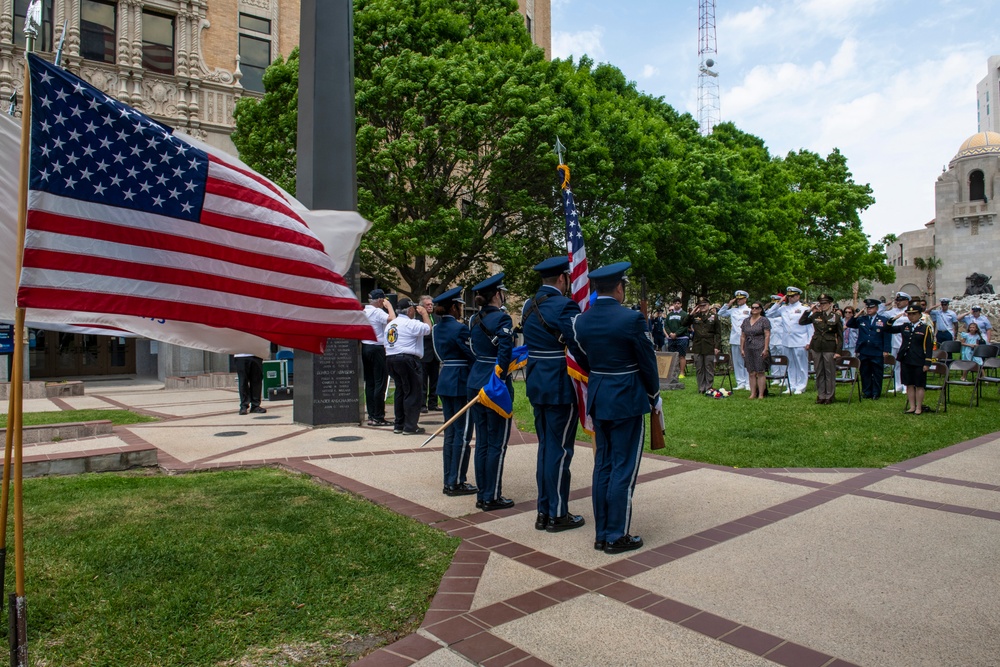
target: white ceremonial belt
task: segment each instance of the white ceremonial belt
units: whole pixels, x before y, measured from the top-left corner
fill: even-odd
[[[496,364],[497,360],[496,357],[492,357],[488,358],[477,357],[476,362],[479,363],[487,363]]]
[[[565,351],[538,351],[540,352],[529,353],[529,358],[538,359],[565,359]]]
[[[619,372],[605,372],[601,371],[591,370],[590,375],[605,375],[609,376],[626,375],[638,373],[639,371],[637,366],[630,370]]]
[[[444,360],[441,365],[446,366],[463,367],[468,366],[468,362],[464,360]]]

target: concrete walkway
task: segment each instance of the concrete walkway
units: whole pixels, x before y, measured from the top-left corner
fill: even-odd
[[[442,495],[440,439],[419,450],[423,437],[395,435],[388,429],[353,427],[310,429],[293,423],[291,403],[265,404],[267,415],[238,416],[234,390],[167,391],[125,386],[88,387],[87,396],[28,405],[25,410],[124,407],[163,417],[161,422],[116,428],[110,437],[128,445],[156,446],[161,467],[174,471],[275,464],[310,475],[464,539],[418,632],[355,663],[364,666],[460,667],[470,664],[528,667],[785,665],[794,667],[897,666],[1000,667],[1000,432],[882,469],[732,469],[646,454],[640,469],[632,531],[646,540],[643,550],[614,556],[594,551],[592,526],[557,534],[534,531],[534,436],[514,431],[505,465],[504,494],[518,501],[513,509],[486,513],[474,509],[474,498]],[[593,459],[588,445],[576,451],[571,509],[592,523],[589,487]],[[77,451],[107,447],[100,437],[78,441]],[[441,424],[440,412],[420,422],[430,429]]]

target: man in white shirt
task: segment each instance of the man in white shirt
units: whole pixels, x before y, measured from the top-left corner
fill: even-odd
[[[362,341],[362,358],[365,386],[366,406],[369,426],[388,426],[389,422],[385,421],[385,399],[388,380],[385,345],[385,330],[388,323],[396,318],[391,302],[387,301],[383,289],[374,289],[369,294],[369,304],[365,306],[364,311],[376,335],[376,341]]]
[[[431,331],[429,315],[423,306],[413,304],[409,298],[404,297],[398,300],[398,314],[385,330],[387,368],[395,386],[394,411],[394,433],[409,435],[424,433],[425,429],[418,427],[421,406],[422,382],[422,361],[424,354],[424,337],[430,335]],[[411,319],[418,314],[422,321]]]
[[[746,304],[749,294],[743,290],[738,290],[734,293],[734,297],[716,313],[719,318],[727,318],[731,321],[730,340],[731,359],[737,384],[735,388],[749,390],[749,377],[740,348],[743,321],[750,315],[750,309]]]
[[[788,372],[790,388],[785,393],[803,394],[808,381],[808,369],[809,359],[807,347],[812,339],[813,329],[812,324],[800,325],[799,321],[803,313],[810,309],[800,302],[802,290],[792,285],[786,288],[785,298],[771,306],[765,314],[766,317],[780,316],[783,325],[784,345],[789,361]]]
[[[902,292],[898,292],[895,296],[893,307],[885,309],[882,313],[889,321],[903,315],[910,304],[911,297],[908,293]],[[901,367],[898,361],[895,367],[894,388],[887,390],[895,392],[906,393],[906,386],[901,383]],[[902,338],[901,334],[893,334],[891,338],[891,352],[893,356],[898,358],[899,351],[902,343]],[[904,316],[901,320],[905,322],[906,318]]]

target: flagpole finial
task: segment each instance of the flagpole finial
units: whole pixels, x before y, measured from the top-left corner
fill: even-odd
[[[562,144],[557,135],[554,151],[557,155],[559,164],[563,164],[563,153],[567,148]]]
[[[42,17],[42,11],[41,0],[32,0],[26,12],[25,23],[23,32],[26,38],[33,41],[38,36],[41,25]],[[29,51],[32,49],[25,49]]]

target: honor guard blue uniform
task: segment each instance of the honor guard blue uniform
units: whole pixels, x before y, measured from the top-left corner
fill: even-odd
[[[576,358],[580,356],[572,332],[572,319],[581,312],[575,301],[563,295],[569,284],[569,259],[564,255],[546,260],[533,267],[544,283],[533,298],[525,303],[522,313],[523,340],[529,351],[526,373],[526,391],[533,408],[538,443],[536,477],[538,491],[536,529],[557,532],[584,525],[584,518],[569,513],[568,508],[571,474],[570,470],[579,415],[574,388],[567,372],[566,349],[568,345]]]
[[[513,397],[513,387],[507,370],[512,357],[513,341],[513,326],[511,318],[501,309],[506,289],[501,283],[505,273],[501,272],[485,280],[472,288],[476,295],[476,302],[481,308],[470,320],[470,337],[475,360],[470,371],[467,386],[469,399],[474,398],[489,380],[498,364],[501,369],[501,377]],[[475,427],[476,439],[474,462],[478,490],[476,506],[487,511],[512,507],[514,502],[502,496],[502,479],[504,459],[510,432],[510,419],[506,419],[492,409],[477,403],[470,410]]]
[[[435,352],[441,364],[437,384],[437,394],[442,402],[443,416],[446,423],[467,403],[469,367],[476,361],[470,345],[470,329],[454,317],[464,303],[461,297],[463,287],[459,286],[446,291],[433,300],[438,317],[438,322],[433,329],[433,341]],[[477,488],[467,482],[467,473],[470,461],[472,429],[473,425],[469,411],[444,431],[443,457],[444,479],[443,493],[450,496],[469,495],[477,492]]]
[[[887,319],[877,311],[880,301],[873,299],[865,299],[866,311],[864,315],[857,316],[845,322],[845,328],[855,328],[859,331],[855,350],[860,362],[860,376],[863,398],[878,399],[881,395],[884,371],[884,356],[891,348],[891,335],[886,331]]]
[[[646,330],[646,322],[641,313],[620,306],[624,296],[624,272],[631,266],[627,261],[598,269],[589,275],[598,288],[598,297],[589,309],[574,320],[574,336],[589,368],[587,412],[593,419],[596,445],[592,490],[596,533],[595,548],[613,554],[642,547],[642,538],[629,534],[632,511],[632,498],[644,444],[644,416],[659,399],[659,382],[655,352]]]

